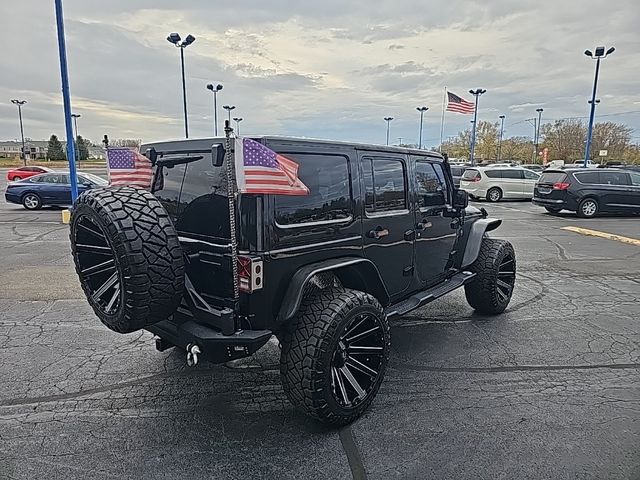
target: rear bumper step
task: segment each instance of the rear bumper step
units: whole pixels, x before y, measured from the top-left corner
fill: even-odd
[[[433,287],[413,295],[407,299],[386,308],[385,313],[388,318],[405,314],[412,310],[430,302],[454,290],[463,286],[474,278],[477,274],[470,272],[464,271],[454,275],[449,279]]]
[[[145,328],[162,339],[161,343],[162,349],[170,348],[168,344],[185,349],[190,345],[197,345],[200,349],[203,358],[213,363],[222,363],[251,355],[268,342],[273,333],[269,330],[246,330],[227,335],[211,327],[189,320],[179,323],[172,320],[165,320]]]

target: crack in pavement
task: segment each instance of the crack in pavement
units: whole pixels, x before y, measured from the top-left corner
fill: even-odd
[[[618,364],[564,365],[521,365],[489,367],[436,367],[404,364],[388,367],[393,370],[427,371],[440,372],[455,372],[478,373],[498,373],[509,372],[532,371],[552,371],[575,370],[615,369],[640,369],[640,364],[634,363],[622,363]]]
[[[366,480],[367,476],[360,452],[356,445],[351,426],[346,426],[339,431],[339,438],[348,461],[352,474],[353,480]]]

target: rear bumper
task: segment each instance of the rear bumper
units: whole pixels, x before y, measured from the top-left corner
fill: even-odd
[[[533,197],[532,199],[532,203],[536,205],[543,206],[561,207],[562,206],[566,203],[565,200],[559,199],[548,199],[537,197]]]
[[[176,346],[186,350],[188,345],[199,345],[202,357],[213,363],[222,363],[232,360],[250,356],[267,343],[272,335],[271,330],[241,330],[230,335],[226,335],[211,326],[196,322],[193,317],[179,310],[171,319],[162,321],[145,328],[150,332],[161,338],[165,346]]]
[[[487,189],[467,183],[465,184],[461,183],[460,188],[466,191],[470,195],[474,196],[475,197],[485,197],[487,192]]]
[[[5,193],[5,200],[10,203],[15,203],[20,204],[21,202],[21,200],[19,196],[8,193]]]

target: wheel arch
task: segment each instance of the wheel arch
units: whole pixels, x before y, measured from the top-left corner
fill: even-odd
[[[307,287],[315,276],[324,273],[332,273],[344,287],[362,291],[372,295],[384,306],[388,305],[390,298],[378,270],[371,260],[359,257],[343,257],[310,264],[300,268],[293,275],[281,303],[276,320],[276,324],[282,324],[292,319],[300,307]]]
[[[487,219],[482,219],[476,220],[470,228],[461,267],[464,268],[474,263],[478,256],[485,233],[497,229],[502,223],[502,219],[485,218]]]

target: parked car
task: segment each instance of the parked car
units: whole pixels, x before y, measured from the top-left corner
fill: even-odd
[[[462,176],[464,172],[468,167],[464,165],[451,165],[450,168],[451,171],[454,184],[455,187],[460,187],[460,181]]]
[[[470,197],[476,199],[484,198],[492,202],[496,202],[502,199],[528,199],[532,198],[535,184],[539,177],[539,174],[530,170],[519,167],[470,167],[464,173],[461,179],[460,187],[469,193]]]
[[[345,425],[360,417],[372,402],[382,382],[390,353],[389,318],[402,315],[458,288],[465,288],[467,301],[481,314],[498,314],[509,304],[516,278],[516,255],[509,242],[484,235],[500,226],[501,220],[488,218],[486,212],[469,206],[466,192],[453,188],[448,166],[438,154],[415,149],[277,137],[243,138],[243,149],[223,152],[223,139],[189,140],[148,144],[143,147],[163,181],[154,182],[153,193],[128,187],[89,190],[78,198],[71,215],[70,234],[73,257],[83,290],[98,319],[120,334],[145,329],[157,335],[158,350],[176,347],[186,351],[187,364],[193,366],[200,357],[217,364],[252,355],[275,334],[281,343],[280,373],[284,391],[294,405],[314,418],[332,425]],[[306,188],[305,195],[275,195],[285,187],[270,187],[269,193],[242,193],[235,202],[226,195],[231,189],[225,168],[238,152],[264,159],[261,168],[277,173],[279,166],[266,167],[264,160],[278,158],[296,166],[297,175]]]
[[[565,210],[576,212],[578,216],[588,218],[604,212],[617,213],[640,213],[640,172],[612,168],[602,169],[595,169],[573,168],[562,170],[548,170],[543,173],[535,187],[533,203],[543,207],[552,214]]]
[[[33,176],[29,178],[8,184],[5,194],[5,198],[7,202],[21,204],[28,210],[35,210],[47,205],[71,205],[71,187],[68,172],[52,172]],[[78,172],[78,191],[81,193],[92,188],[105,186],[109,183],[102,178],[89,173]]]
[[[499,168],[511,167],[515,167],[519,165],[515,163],[488,163],[490,164],[482,165],[486,168],[494,168],[501,167]]]
[[[538,164],[522,164],[524,165],[519,165],[523,168],[539,173],[545,170],[545,166]]]
[[[11,169],[7,172],[7,181],[16,181],[28,178],[40,174],[49,172],[53,172],[53,170],[47,167],[37,166],[25,166],[17,168]]]

